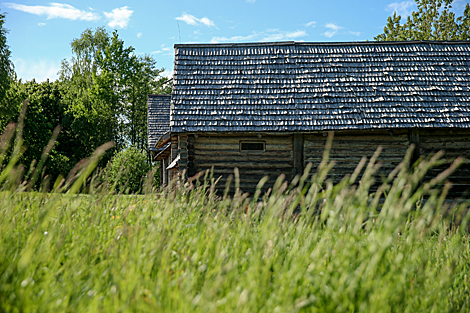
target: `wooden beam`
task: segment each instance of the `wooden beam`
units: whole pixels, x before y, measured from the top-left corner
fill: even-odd
[[[160,161],[160,186],[163,187],[165,183],[164,182],[164,172],[165,168],[164,163],[165,162],[164,159]]]
[[[419,159],[420,155],[420,144],[419,129],[411,129],[410,132],[410,144],[414,144],[414,148],[411,161],[412,165],[414,163]]]
[[[179,171],[181,175],[184,175],[183,179],[184,177],[185,181],[188,177],[187,167],[188,163],[188,157],[187,144],[188,136],[186,135],[179,135],[178,138],[178,146],[180,158],[179,163],[178,161],[179,167]]]
[[[187,150],[188,158],[187,171],[188,177],[192,177],[196,174],[194,160],[195,155],[194,146],[195,136],[193,135],[188,135],[187,144]]]
[[[303,171],[303,134],[294,134],[293,139],[293,143],[294,173],[296,175],[302,175]]]

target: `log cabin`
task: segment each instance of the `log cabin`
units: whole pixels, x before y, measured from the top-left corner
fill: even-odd
[[[281,173],[289,180],[302,172],[309,162],[315,168],[321,160],[328,132],[334,132],[334,139],[330,157],[336,164],[330,175],[335,182],[352,173],[363,155],[370,158],[378,147],[383,147],[379,160],[383,163],[376,178],[389,172],[399,164],[411,144],[416,146],[413,156],[415,160],[444,149],[446,161],[450,162],[457,156],[470,157],[470,42],[439,42],[411,41],[401,42],[300,43],[296,42],[222,44],[175,44],[174,86],[171,96],[148,95],[149,145],[155,159],[162,162],[162,184],[176,175],[192,176],[199,172],[213,168],[215,177],[222,176],[221,183],[238,167],[240,175],[240,189],[252,193],[262,176],[269,175],[266,187],[270,187]],[[454,195],[458,197],[470,189],[470,164],[466,163],[452,177]],[[428,174],[434,175],[443,168],[438,168]]]

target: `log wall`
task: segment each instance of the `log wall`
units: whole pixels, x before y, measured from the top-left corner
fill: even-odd
[[[382,176],[387,176],[402,160],[409,146],[409,138],[408,131],[394,131],[392,134],[387,131],[362,132],[356,131],[357,132],[350,131],[348,132],[335,132],[332,147],[330,153],[330,160],[335,161],[335,166],[330,172],[329,177],[336,183],[342,180],[345,176],[353,173],[364,155],[369,161],[379,146],[383,147],[378,160],[383,163],[376,176],[376,186],[382,182]],[[311,162],[313,166],[311,172],[315,172],[322,159],[327,137],[322,134],[310,134],[304,136],[304,166]]]
[[[286,180],[291,181],[296,174],[301,173],[308,163],[313,163],[312,172],[316,170],[322,159],[327,138],[324,133],[306,134],[262,134],[261,138],[254,134],[193,134],[172,136],[172,160],[179,153],[181,157],[180,176],[184,170],[189,178],[198,173],[213,169],[214,178],[221,178],[218,184],[219,191],[223,191],[229,175],[234,174],[234,168],[238,167],[240,174],[240,187],[243,192],[253,193],[260,179],[267,175],[269,179],[265,186],[264,191],[273,186],[275,181],[280,174],[286,175]],[[426,158],[440,150],[444,150],[446,163],[430,171],[425,180],[432,179],[445,169],[460,155],[470,160],[470,130],[405,129],[389,131],[335,131],[330,157],[336,164],[328,177],[338,184],[346,175],[351,175],[364,155],[369,160],[379,146],[383,148],[378,160],[382,166],[376,174],[376,188],[383,180],[402,160],[411,143],[415,144],[419,149],[413,155],[413,159]],[[470,162],[467,161],[450,179],[454,185],[449,196],[470,198]],[[265,151],[240,151],[240,141],[265,141]],[[168,178],[173,179],[177,173],[173,171]],[[234,181],[230,188],[234,191]]]
[[[449,197],[457,197],[470,198],[470,164],[468,161],[470,158],[470,131],[464,130],[420,130],[420,156],[425,158],[441,150],[444,150],[444,164],[430,170],[425,178],[427,180],[434,178],[441,172],[450,166],[450,165],[459,155],[464,157],[468,160],[455,172],[449,178],[453,185],[452,189],[450,190]]]
[[[229,175],[234,173],[234,168],[238,167],[241,179],[240,182],[240,187],[243,192],[253,193],[256,189],[257,184],[262,177],[268,175],[269,179],[263,188],[264,190],[273,186],[275,181],[280,174],[286,174],[286,181],[291,181],[294,176],[293,147],[293,135],[283,135],[273,136],[263,135],[260,139],[255,135],[235,135],[225,134],[221,136],[211,135],[202,135],[194,136],[194,159],[192,160],[194,164],[194,171],[199,172],[209,170],[213,167],[214,178],[222,177],[218,185],[219,191],[223,191],[227,179]],[[240,141],[262,141],[266,143],[265,147],[265,151],[240,151]],[[232,182],[232,189],[233,191],[234,182]]]

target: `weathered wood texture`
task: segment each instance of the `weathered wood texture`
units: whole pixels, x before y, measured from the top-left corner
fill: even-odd
[[[177,156],[179,151],[178,146],[178,136],[173,136],[175,135],[171,136],[171,142],[170,140],[171,150],[170,157],[167,167]],[[169,182],[177,177],[178,173],[178,171],[173,170],[169,170],[168,173],[168,182]]]
[[[297,175],[301,175],[303,172],[303,146],[304,148],[303,134],[294,134],[293,139],[293,144],[294,170],[294,174]]]
[[[275,136],[263,136],[260,138],[254,135],[229,135],[215,136],[199,135],[194,140],[194,168],[195,172],[200,172],[213,169],[213,174],[214,178],[222,177],[217,186],[219,186],[218,190],[223,192],[228,176],[234,173],[234,168],[238,167],[240,175],[240,189],[244,192],[254,193],[257,185],[260,179],[265,176],[270,176],[263,189],[264,191],[273,186],[275,181],[279,175],[284,174],[287,181],[291,181],[294,175],[293,156],[293,135]],[[265,151],[260,151],[240,152],[240,141],[247,141],[245,140],[264,141],[266,145]],[[234,184],[232,183],[232,191]]]
[[[335,166],[331,171],[328,178],[332,179],[335,184],[341,181],[345,176],[353,173],[363,156],[365,156],[369,161],[379,146],[383,147],[379,159],[382,165],[375,175],[376,183],[375,187],[382,182],[382,176],[388,175],[402,160],[409,146],[408,131],[396,131],[392,134],[384,131],[368,132],[356,131],[358,132],[335,132],[335,134],[330,154],[330,160],[335,162]],[[323,157],[327,137],[320,135],[304,135],[304,164],[313,163],[312,172],[315,172]],[[361,172],[364,172],[365,166]]]
[[[185,179],[189,178],[188,177],[187,169],[188,159],[187,142],[188,136],[186,135],[182,135],[178,136],[178,152],[180,156],[180,159],[178,163],[179,165],[179,169],[180,175]]]
[[[420,130],[419,138],[420,138],[420,155],[425,158],[443,149],[445,153],[443,157],[445,164],[432,169],[428,173],[425,178],[427,180],[434,178],[441,172],[450,166],[451,163],[459,156],[465,157],[466,161],[456,172],[449,177],[449,181],[451,181],[453,186],[449,193],[449,197],[453,198],[457,197],[462,198],[470,198],[470,130]]]

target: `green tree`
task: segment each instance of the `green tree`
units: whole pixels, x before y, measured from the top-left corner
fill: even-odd
[[[0,14],[0,111],[2,112],[0,115],[0,129],[2,132],[8,122],[10,122],[16,111],[15,109],[15,105],[8,101],[7,102],[11,83],[14,81],[14,71],[13,64],[10,59],[11,53],[7,44],[7,36],[8,30],[4,26],[6,19],[6,15],[1,13]]]
[[[407,19],[405,23],[401,24],[401,16],[395,13],[389,17],[383,33],[375,37],[374,40],[381,41],[396,41],[419,40],[434,40],[438,41],[451,40],[470,40],[470,5],[467,4],[462,16],[456,17],[455,13],[451,12],[452,4],[455,0],[415,0],[418,10],[412,13]]]
[[[146,102],[147,94],[168,91],[166,85],[167,79],[160,76],[164,69],[156,69],[156,61],[148,55],[141,56],[135,55],[133,46],[126,47],[123,40],[119,38],[117,31],[110,34],[103,28],[98,28],[94,31],[88,29],[82,33],[81,37],[71,42],[73,56],[70,61],[63,60],[59,78],[68,85],[64,100],[75,118],[72,127],[82,140],[81,145],[88,154],[98,146],[108,141],[115,141],[118,151],[129,145],[134,145],[144,150],[146,146],[147,138]]]
[[[67,124],[66,120],[69,118],[62,103],[62,96],[61,85],[59,81],[53,82],[47,81],[40,83],[34,80],[23,83],[21,81],[15,82],[11,85],[11,95],[8,100],[16,106],[15,112],[11,117],[12,121],[17,121],[22,108],[24,99],[28,101],[23,131],[24,143],[25,151],[20,161],[28,168],[35,161],[39,161],[44,148],[52,137],[53,132],[56,127],[62,125]],[[45,164],[46,168],[45,173],[50,175],[54,178],[61,174],[65,176],[73,166],[79,159],[75,157],[76,149],[74,146],[73,138],[70,138],[70,130],[63,126],[55,145],[54,145]]]
[[[151,168],[151,166],[147,161],[147,156],[139,149],[133,146],[116,153],[108,164],[107,171],[110,185],[115,187],[118,192],[124,193],[137,193],[141,191],[145,179]]]

